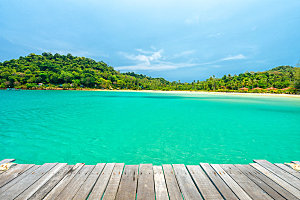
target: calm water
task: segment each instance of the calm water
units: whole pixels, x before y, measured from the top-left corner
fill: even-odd
[[[200,162],[219,163],[248,163],[255,159],[267,159],[273,162],[284,162],[300,159],[300,98],[270,97],[251,97],[226,95],[196,95],[124,92],[60,91],[0,91],[0,159],[9,158],[15,158],[20,163],[32,163],[39,164],[47,162],[66,162],[70,163],[83,162],[90,164],[101,162],[123,162],[127,164],[150,163],[156,164],[173,163],[196,164]]]

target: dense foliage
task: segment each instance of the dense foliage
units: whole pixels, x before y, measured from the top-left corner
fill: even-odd
[[[194,81],[191,83],[182,83],[176,81],[170,82],[162,78],[153,78],[140,74],[136,74],[132,72],[122,73],[115,70],[103,62],[97,62],[88,58],[72,56],[71,54],[65,55],[46,53],[41,55],[29,54],[28,56],[17,59],[13,59],[8,61],[0,62],[0,88],[44,89],[51,89],[60,88],[67,89],[72,88],[76,89],[81,88],[112,89],[128,89],[139,90],[143,89],[152,90],[195,90],[218,91],[260,92],[289,93],[297,93],[300,88],[300,67],[280,66],[265,72],[248,72],[237,75],[225,75],[221,78],[216,78],[213,76],[204,81]]]

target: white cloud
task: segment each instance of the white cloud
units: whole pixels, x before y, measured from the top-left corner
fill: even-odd
[[[191,67],[196,66],[198,64],[186,63],[175,63],[169,62],[167,63],[160,63],[151,65],[139,64],[136,65],[124,66],[117,67],[114,69],[119,70],[131,70],[136,71],[143,70],[152,71],[156,71],[171,70],[180,68]]]
[[[163,56],[163,49],[157,50],[154,49],[153,51],[148,51],[141,49],[135,49],[139,53],[137,55],[120,52],[121,55],[130,60],[135,62],[135,64],[124,66],[115,67],[116,70],[128,71],[132,70],[133,71],[153,71],[172,70],[181,68],[185,68],[197,66],[209,66],[215,68],[221,67],[221,65],[216,63],[220,63],[224,61],[234,60],[247,59],[243,54],[239,54],[234,56],[229,56],[219,59],[211,61],[199,63],[194,63],[190,60],[187,62],[177,62],[165,61],[170,60],[177,58],[181,58],[194,53],[194,50],[189,50],[178,53],[168,57]]]
[[[245,58],[247,57],[242,54],[237,54],[239,55],[232,56],[228,56],[221,59],[219,60],[221,61],[236,60],[247,59]]]
[[[176,69],[186,67],[191,67],[196,65],[197,64],[189,63],[181,63],[175,62],[177,63],[163,61],[168,58],[162,56],[163,50],[164,49],[161,49],[157,51],[147,51],[140,49],[136,49],[136,51],[140,53],[136,55],[121,52],[122,55],[128,59],[136,62],[136,64],[127,66],[123,66],[115,67],[115,69],[120,70],[131,70],[135,71],[142,70],[154,70],[152,71],[169,70]],[[171,58],[179,57],[193,53],[193,51],[183,51],[182,53],[176,54],[172,57]]]

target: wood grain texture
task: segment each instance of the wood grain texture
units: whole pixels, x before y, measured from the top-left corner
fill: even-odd
[[[273,164],[280,168],[291,174],[299,179],[300,182],[300,174],[299,172],[284,164],[277,163]]]
[[[57,163],[46,163],[29,174],[22,179],[15,183],[14,186],[9,188],[2,193],[0,195],[0,199],[4,199],[8,200],[10,199],[14,199],[39,179],[47,173],[50,169],[54,167]]]
[[[250,163],[250,165],[272,180],[278,184],[293,195],[299,199],[300,199],[300,191],[298,190],[294,187],[288,183],[281,179],[281,178],[274,174],[270,171],[260,165],[256,163]]]
[[[274,174],[279,177],[283,180],[290,184],[299,190],[300,193],[300,183],[299,179],[295,177],[289,173],[273,164],[266,160],[254,160],[255,163],[257,163],[263,167],[270,171]]]
[[[153,173],[153,168],[152,164],[141,164],[139,168],[138,184],[137,193],[137,200],[155,200],[154,184]]]
[[[114,168],[110,179],[103,197],[102,200],[108,200],[115,199],[117,193],[121,178],[124,166],[124,163],[117,163]]]
[[[165,179],[167,187],[170,200],[182,200],[183,198],[177,181],[175,176],[175,172],[173,170],[172,166],[169,164],[164,164],[163,166],[164,176],[165,174]]]
[[[300,161],[290,161],[293,163],[300,165]]]
[[[91,165],[84,165],[79,171],[68,184],[56,198],[58,200],[71,200],[76,193],[87,178],[95,166]]]
[[[167,188],[163,171],[161,166],[153,166],[154,180],[155,192],[156,200],[169,200]]]
[[[213,164],[211,165],[218,174],[223,180],[231,189],[236,195],[239,199],[244,200],[251,200],[251,198],[230,176],[223,170],[219,164]]]
[[[20,175],[27,170],[34,166],[33,164],[17,164],[10,169],[4,173],[0,175],[0,188],[12,180]]]
[[[137,181],[138,177],[138,165],[126,165],[123,172],[117,194],[116,199],[117,200],[135,200],[136,198]]]
[[[100,176],[103,169],[104,169],[105,163],[101,163],[97,164],[86,180],[85,180],[83,184],[77,192],[73,198],[73,200],[79,200],[86,199],[93,188],[96,182]]]
[[[66,163],[59,163],[56,165],[43,176],[37,181],[29,187],[16,198],[14,199],[17,200],[21,200],[28,199],[30,197],[41,187],[51,178],[60,170],[68,164]]]
[[[28,199],[32,200],[38,200],[42,199],[67,175],[71,171],[74,166],[72,165],[68,165],[64,167],[53,176],[42,186]]]
[[[35,165],[33,166],[29,169],[27,170],[23,173],[12,180],[6,184],[1,187],[0,190],[0,194],[7,190],[14,185],[20,181],[28,175],[30,174],[40,167],[40,165]]]
[[[267,177],[260,179],[260,175],[258,174],[259,172],[255,170],[255,169],[248,165],[241,165],[237,164],[236,167],[250,179],[257,185],[267,193],[274,199],[283,200],[285,199],[284,196],[283,196],[261,179],[267,180],[265,179],[269,179]],[[277,184],[271,180],[266,182],[272,185],[274,184],[281,188],[283,191],[284,189],[282,188]]]
[[[203,169],[211,181],[216,187],[222,196],[226,199],[238,200],[237,196],[234,193],[229,187],[218,174],[208,163],[200,163],[201,168]]]
[[[231,164],[220,164],[221,168],[233,179],[237,182],[242,189],[253,199],[262,199],[271,200],[272,198],[263,190],[258,186],[250,179],[238,169],[238,168]]]
[[[101,199],[106,188],[111,175],[114,167],[115,165],[115,163],[107,163],[105,167],[101,173],[101,174],[91,192],[89,196],[89,200],[96,200]]]
[[[6,163],[14,162],[16,160],[14,159],[4,159],[0,161],[0,165]]]
[[[48,193],[44,199],[45,200],[56,199],[56,198],[63,190],[73,178],[80,170],[84,165],[84,163],[78,163],[74,166],[73,166],[71,170],[69,171],[68,172],[52,190]]]
[[[175,170],[175,175],[182,193],[185,200],[198,200],[203,199],[200,194],[198,190],[188,172],[186,168],[183,164],[173,164],[174,172]]]
[[[219,192],[204,172],[199,165],[188,165],[186,166],[191,176],[195,183],[201,194],[205,200],[219,200],[223,199],[223,198]]]

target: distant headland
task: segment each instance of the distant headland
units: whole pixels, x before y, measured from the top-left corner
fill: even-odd
[[[8,61],[0,62],[0,89],[13,88],[17,89],[60,90],[66,89],[83,90],[87,89],[94,90],[151,90],[174,91],[198,91],[248,93],[263,93],[286,94],[300,94],[300,68],[291,66],[281,66],[262,72],[247,72],[236,75],[227,74],[220,78],[216,78],[214,75],[203,81],[194,81],[190,83],[183,83],[179,81],[168,81],[163,78],[154,78],[141,74],[137,74],[133,72],[121,73],[102,61],[98,62],[89,58],[73,56],[70,54],[65,55],[46,53],[42,53],[42,55],[37,55],[32,53],[27,56],[14,59]]]

